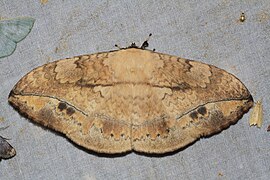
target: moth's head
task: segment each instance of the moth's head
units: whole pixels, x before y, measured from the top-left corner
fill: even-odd
[[[132,42],[131,45],[125,48],[123,48],[119,47],[116,43],[115,46],[115,47],[119,48],[121,50],[122,49],[135,48],[142,49],[146,49],[149,45],[148,40],[149,42],[149,40],[152,35],[152,33],[150,33],[147,39],[143,42],[141,46],[137,46],[135,42]],[[155,51],[155,49],[152,50]]]

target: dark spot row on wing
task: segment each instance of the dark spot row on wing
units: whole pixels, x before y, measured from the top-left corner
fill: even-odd
[[[199,107],[197,111],[194,111],[190,113],[190,117],[193,119],[197,119],[198,117],[198,113],[204,116],[207,112],[207,110],[204,106],[200,106],[202,107]]]
[[[75,112],[74,108],[70,107],[68,107],[66,103],[62,102],[61,101],[58,105],[58,109],[61,111],[66,110],[67,115],[71,116],[71,115],[75,113]]]

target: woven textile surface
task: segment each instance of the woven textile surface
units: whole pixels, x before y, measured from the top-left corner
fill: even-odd
[[[17,45],[15,52],[11,56],[0,59],[0,115],[2,119],[0,127],[10,126],[7,129],[0,131],[0,135],[9,139],[10,144],[16,149],[17,154],[14,158],[0,161],[0,180],[21,179],[25,180],[32,179],[135,179],[270,179],[270,132],[265,131],[270,123],[270,107],[269,103],[270,73],[270,0],[232,1],[228,0],[204,1],[193,0],[189,1],[180,0],[164,1],[141,0],[137,1],[111,0],[50,0],[46,1],[16,0],[0,0],[0,18],[11,18],[28,16],[36,19],[33,29],[27,37]],[[249,127],[248,121],[251,111],[243,116],[241,120],[236,124],[216,135],[202,139],[187,148],[165,156],[147,156],[132,152],[124,155],[114,156],[106,156],[87,151],[71,143],[67,139],[60,135],[33,123],[21,116],[9,105],[7,100],[10,91],[19,79],[34,68],[49,62],[78,55],[115,50],[114,44],[124,47],[128,46],[133,42],[140,44],[147,38],[149,33],[153,34],[149,42],[149,49],[155,48],[157,52],[165,53],[199,61],[217,66],[237,76],[247,87],[255,100],[263,99],[264,115],[263,128]],[[239,19],[242,11],[247,19],[243,23]]]

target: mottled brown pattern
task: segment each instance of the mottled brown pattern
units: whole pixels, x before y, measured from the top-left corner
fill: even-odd
[[[35,69],[22,78],[13,89],[9,97],[9,102],[22,113],[34,121],[64,134],[77,144],[93,151],[105,153],[119,153],[133,150],[148,153],[163,153],[173,151],[187,145],[204,136],[208,136],[218,132],[237,122],[242,116],[253,104],[252,97],[246,88],[237,78],[225,71],[213,66],[177,57],[136,48],[129,48],[116,51],[80,56],[61,60],[44,65]]]
[[[0,162],[2,158],[3,159],[8,159],[14,157],[16,155],[16,151],[15,150],[7,141],[9,139],[3,138],[5,137],[0,136]]]

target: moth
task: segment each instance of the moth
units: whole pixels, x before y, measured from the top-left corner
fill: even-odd
[[[40,66],[28,73],[15,85],[9,96],[9,103],[23,115],[35,122],[63,134],[73,142],[89,150],[111,154],[133,151],[160,154],[177,150],[184,147],[201,138],[215,134],[235,123],[253,106],[253,100],[251,94],[242,82],[233,75],[215,66],[171,55],[160,53],[145,49],[148,44],[146,41],[141,48],[133,44],[129,47],[113,51],[82,55],[56,61]]]
[[[261,100],[256,102],[250,117],[249,124],[251,126],[258,126],[256,127],[261,128],[263,120],[263,111],[262,102]]]
[[[0,137],[0,160],[3,159],[7,159],[11,158],[16,155],[16,152],[14,148],[8,143],[6,138],[3,138],[1,135]]]
[[[0,58],[2,58],[10,55],[15,51],[17,43],[23,40],[30,32],[32,28],[35,21],[36,20],[30,17],[20,17],[18,18],[10,19],[0,20]]]

